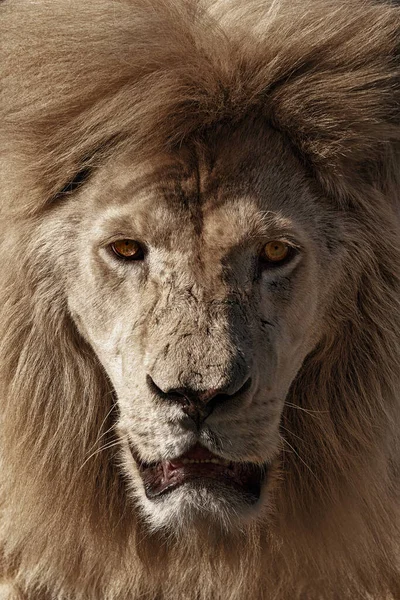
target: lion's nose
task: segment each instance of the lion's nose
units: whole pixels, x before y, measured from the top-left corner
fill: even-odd
[[[161,389],[154,381],[150,375],[147,375],[147,383],[153,394],[167,401],[176,403],[181,405],[183,412],[193,419],[198,427],[211,413],[218,404],[230,401],[244,394],[251,387],[251,378],[248,378],[244,384],[237,390],[232,392],[230,387],[207,389],[209,390],[198,390],[188,387],[173,388],[165,390]]]

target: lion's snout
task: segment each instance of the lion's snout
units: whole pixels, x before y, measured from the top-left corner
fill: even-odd
[[[190,387],[186,387],[170,388],[166,390],[161,389],[154,381],[149,374],[147,377],[147,384],[152,394],[168,403],[178,404],[182,409],[182,411],[194,421],[198,428],[211,413],[217,405],[224,404],[240,399],[251,387],[251,379],[249,376],[242,385],[242,377],[237,377],[233,376],[226,384],[219,388],[210,388],[205,390],[201,390]]]
[[[147,386],[154,399],[177,405],[199,425],[206,419],[217,406],[223,403],[227,408],[234,402],[239,402],[254,380],[251,335],[247,327],[243,312],[236,307],[227,311],[225,304],[214,305],[212,310],[206,305],[193,302],[186,307],[186,312],[172,310],[160,315],[155,313],[151,334],[147,339],[144,363],[146,371]],[[171,300],[172,307],[178,304]]]

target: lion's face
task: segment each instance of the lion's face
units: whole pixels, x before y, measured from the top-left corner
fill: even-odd
[[[113,384],[117,397],[119,420],[117,426],[123,453],[123,466],[140,507],[153,527],[177,527],[185,522],[211,518],[230,524],[257,514],[266,503],[271,472],[281,448],[280,419],[286,395],[306,355],[313,349],[324,331],[324,317],[338,264],[335,221],[326,201],[312,194],[300,167],[276,134],[258,136],[245,129],[216,142],[211,159],[206,151],[185,151],[139,166],[128,156],[119,158],[95,176],[78,195],[56,211],[52,235],[55,246],[60,235],[66,245],[62,260],[67,262],[66,291],[69,310],[78,329],[92,347]],[[120,240],[134,240],[126,246],[133,259],[117,256]],[[269,242],[276,242],[277,261],[264,253]]]

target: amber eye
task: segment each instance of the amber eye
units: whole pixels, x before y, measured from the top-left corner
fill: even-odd
[[[140,244],[134,240],[128,239],[122,239],[114,242],[110,246],[113,251],[118,257],[130,260],[139,260],[143,258],[143,250]]]
[[[263,249],[262,254],[262,259],[271,263],[278,263],[284,261],[289,255],[291,248],[289,245],[284,242],[280,241],[271,241],[266,244]]]

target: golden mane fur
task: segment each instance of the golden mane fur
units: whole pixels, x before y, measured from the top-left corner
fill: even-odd
[[[0,6],[2,95],[0,103],[1,185],[0,395],[1,463],[1,577],[14,588],[7,598],[74,600],[203,600],[218,599],[331,600],[400,598],[400,439],[400,244],[399,73],[400,9],[392,4],[360,0],[220,0],[201,4],[182,0],[39,0],[35,2],[5,0]],[[342,217],[353,224],[352,250],[345,265],[346,292],[335,298],[332,334],[307,358],[288,396],[282,422],[293,453],[286,453],[275,500],[277,510],[272,524],[255,523],[245,537],[238,533],[236,547],[203,531],[191,540],[147,536],[132,511],[112,447],[85,459],[103,444],[113,420],[114,393],[91,349],[83,343],[69,319],[59,282],[47,264],[35,233],[43,215],[78,173],[100,168],[105,157],[125,145],[143,158],[185,144],[192,136],[243,120],[255,114],[282,134],[317,185],[340,208]]]

